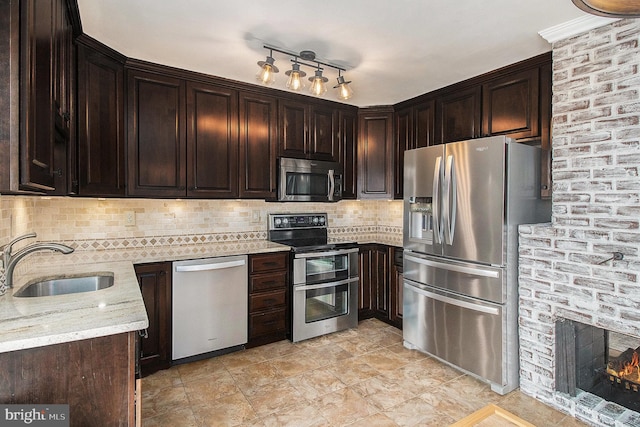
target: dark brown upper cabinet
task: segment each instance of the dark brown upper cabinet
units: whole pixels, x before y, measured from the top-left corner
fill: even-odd
[[[240,178],[239,187],[239,197],[244,198],[257,198],[272,199],[276,197],[276,168],[277,146],[277,99],[247,92],[240,92],[239,97],[240,130],[239,159]]]
[[[133,196],[156,197],[238,198],[239,133],[238,128],[238,92],[232,89],[204,82],[188,81],[176,77],[130,68],[127,72],[128,92],[128,194]]]
[[[396,111],[394,115],[395,119],[395,140],[394,144],[395,152],[395,175],[394,198],[401,199],[403,194],[403,173],[404,151],[411,149],[433,145],[435,138],[435,100],[431,99],[412,106],[404,107]]]
[[[343,168],[343,186],[342,199],[357,199],[357,177],[358,173],[357,162],[357,144],[358,118],[357,109],[353,109],[341,109],[338,113],[339,126],[340,162]]]
[[[78,194],[85,196],[125,196],[125,141],[124,118],[124,57],[96,41],[84,35],[78,39],[78,128]]]
[[[359,113],[358,149],[358,197],[364,199],[392,199],[394,191],[393,184],[394,180],[393,137],[393,111],[389,108],[376,107],[361,109]]]
[[[62,0],[42,2],[34,0],[19,2],[20,12],[20,32],[12,35],[15,41],[19,38],[21,70],[20,75],[20,123],[22,123],[20,135],[20,189],[42,191],[52,194],[67,194],[71,192],[71,180],[69,164],[74,153],[71,136],[72,129],[74,81],[73,71],[74,55],[72,41],[72,26],[66,2]]]
[[[187,114],[187,196],[203,198],[238,198],[238,98],[237,91],[203,83],[187,82],[186,86]]]
[[[491,80],[482,86],[483,112],[482,122],[483,126],[482,132],[484,136],[498,135],[505,134],[515,139],[538,137],[540,135],[539,116],[539,68],[534,68]]]
[[[185,82],[180,79],[138,70],[128,70],[127,75],[128,161],[128,195],[148,197],[186,197],[186,179]]]
[[[413,126],[413,107],[406,107],[398,110],[394,113],[395,125],[394,131],[395,135],[394,150],[395,150],[394,175],[394,198],[399,199],[403,198],[403,190],[404,176],[403,178],[404,153],[412,143],[414,131]]]
[[[415,130],[414,134],[413,143],[408,149],[430,146],[435,144],[435,100],[429,100],[417,105],[413,108],[414,126]]]
[[[312,104],[307,102],[296,101],[287,99],[280,99],[279,106],[280,140],[279,155],[283,157],[308,158],[319,160],[339,161],[338,126],[338,120],[337,113],[335,108],[317,103]]]
[[[439,115],[440,138],[440,142],[444,143],[475,138],[480,136],[481,110],[481,86],[475,86],[465,89],[457,90],[452,93],[441,96],[437,99]]]

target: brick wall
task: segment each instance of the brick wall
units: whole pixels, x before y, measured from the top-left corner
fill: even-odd
[[[520,231],[520,335],[521,391],[593,425],[614,426],[640,425],[640,415],[584,392],[575,398],[555,392],[555,320],[564,318],[640,337],[640,186],[640,20],[623,20],[553,44],[553,109],[552,132],[553,209],[552,224],[521,226]],[[620,261],[605,261],[620,251],[625,257]]]

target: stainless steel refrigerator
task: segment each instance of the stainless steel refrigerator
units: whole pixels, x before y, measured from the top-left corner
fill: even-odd
[[[518,225],[551,221],[551,202],[540,198],[540,149],[501,136],[470,140],[405,151],[404,178],[404,229],[403,330],[405,346],[425,352],[489,383],[495,392],[504,394],[518,387]]]

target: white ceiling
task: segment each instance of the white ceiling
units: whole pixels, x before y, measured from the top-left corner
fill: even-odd
[[[314,50],[318,59],[346,67],[345,79],[351,80],[355,95],[347,103],[358,106],[389,105],[551,50],[551,46],[537,32],[586,15],[569,0],[316,0],[243,1],[188,0],[77,0],[84,32],[129,57],[255,84],[256,62],[264,59],[268,53],[262,46],[267,44],[291,51]],[[286,91],[284,71],[290,68],[289,57],[273,52],[280,71],[274,87]],[[337,75],[334,69],[326,69],[325,75],[333,87]],[[336,100],[334,91],[330,90],[323,97]],[[313,69],[303,68],[309,74],[313,75]]]

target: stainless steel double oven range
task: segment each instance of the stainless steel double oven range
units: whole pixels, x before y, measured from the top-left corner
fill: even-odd
[[[275,242],[291,246],[291,270],[290,275],[291,341],[295,342],[357,326],[358,288],[359,275],[358,268],[358,246],[355,242],[328,243],[327,229],[328,221],[326,213],[314,213],[310,214],[269,214],[268,225],[269,240]]]

